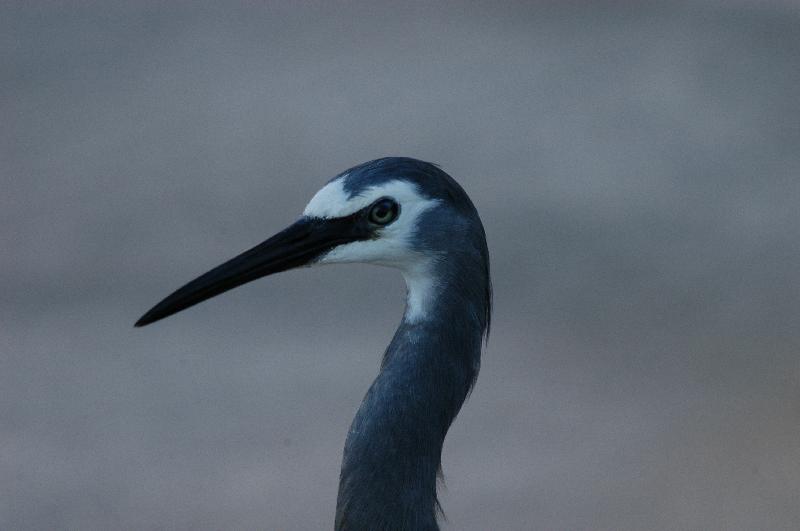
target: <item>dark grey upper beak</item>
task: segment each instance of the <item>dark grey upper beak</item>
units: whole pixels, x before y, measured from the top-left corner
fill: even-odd
[[[311,263],[337,245],[370,237],[368,228],[359,215],[330,219],[302,218],[292,225],[262,243],[215,268],[180,288],[153,307],[135,323],[136,327],[148,325],[224,292],[261,277]]]

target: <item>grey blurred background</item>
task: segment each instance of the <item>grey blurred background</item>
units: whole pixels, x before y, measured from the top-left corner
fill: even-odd
[[[392,269],[344,266],[290,272],[246,286],[146,329],[133,330],[133,321],[174,288],[288,225],[326,179],[354,164],[385,155],[407,155],[439,163],[470,192],[486,225],[493,262],[497,312],[479,383],[445,441],[443,502],[447,530],[761,530],[800,527],[800,7],[795,2],[626,2],[448,3],[228,3],[219,6],[157,3],[3,3],[0,12],[0,529],[331,529],[341,452],[346,430],[402,312],[404,285]]]

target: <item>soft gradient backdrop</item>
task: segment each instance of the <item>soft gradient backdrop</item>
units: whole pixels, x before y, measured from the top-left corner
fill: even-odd
[[[444,452],[446,530],[771,530],[800,528],[800,7],[790,1],[438,3],[284,2],[279,3],[45,2],[3,2],[0,16],[0,528],[106,530],[331,529],[344,435],[402,312],[404,285],[396,271],[365,266],[339,266],[291,272],[246,286],[146,329],[132,329],[134,320],[170,291],[292,222],[326,179],[356,163],[386,155],[405,155],[436,162],[463,184],[483,216],[492,254],[497,313],[477,387],[451,430]]]

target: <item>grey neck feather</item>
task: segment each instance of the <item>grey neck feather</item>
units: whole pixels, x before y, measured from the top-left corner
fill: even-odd
[[[461,257],[451,256],[438,262],[434,272],[436,295],[430,299],[425,317],[410,320],[407,313],[385,353],[379,374],[364,398],[347,436],[341,473],[336,518],[336,531],[349,531],[434,531],[439,529],[436,520],[439,509],[436,490],[443,441],[450,425],[470,391],[478,374],[482,340],[488,324],[490,293],[486,248],[483,242],[480,252]],[[465,271],[471,267],[481,271]]]

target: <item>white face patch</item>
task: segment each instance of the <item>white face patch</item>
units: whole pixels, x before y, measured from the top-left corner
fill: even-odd
[[[356,196],[350,197],[343,188],[346,175],[327,184],[311,200],[303,212],[305,216],[330,219],[347,216],[368,206],[383,197],[391,197],[401,206],[399,216],[393,223],[379,229],[379,237],[372,240],[356,241],[338,246],[317,260],[316,264],[350,263],[355,262],[376,264],[398,268],[403,272],[408,289],[405,320],[412,323],[425,317],[436,287],[432,265],[437,258],[413,250],[411,243],[421,214],[437,205],[440,201],[427,198],[420,194],[416,185],[404,180],[394,180],[365,189]]]
[[[328,183],[314,195],[304,210],[303,215],[311,217],[327,219],[346,216],[359,208],[348,211],[350,199],[348,194],[344,189],[344,182],[347,177],[347,173]]]
[[[414,184],[401,180],[394,180],[365,189],[356,196],[349,197],[342,186],[345,176],[332,181],[320,190],[311,200],[304,211],[304,215],[311,217],[326,218],[344,217],[370,205],[382,197],[391,197],[401,206],[398,218],[390,224],[379,229],[380,236],[373,240],[358,241],[338,246],[321,258],[317,263],[330,263],[363,262],[397,267],[404,270],[420,262],[423,257],[411,249],[410,241],[414,234],[419,217],[424,212],[438,204],[438,200],[429,199],[421,195]]]
[[[314,195],[302,213],[306,216],[327,219],[347,216],[369,205],[382,197],[391,197],[400,204],[402,210],[408,204],[412,209],[417,205],[427,204],[430,208],[439,202],[429,199],[420,194],[416,185],[404,180],[395,180],[367,188],[351,198],[344,188],[344,182],[348,175],[343,175],[325,186]]]

